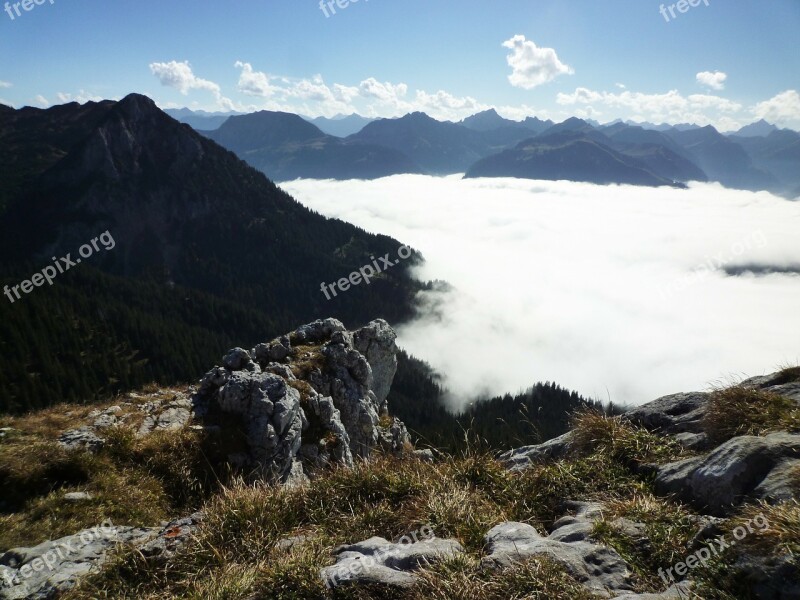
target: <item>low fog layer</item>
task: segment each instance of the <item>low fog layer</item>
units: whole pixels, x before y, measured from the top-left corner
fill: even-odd
[[[724,380],[769,372],[784,364],[800,362],[800,204],[762,193],[727,190],[715,184],[697,184],[686,190],[501,179],[466,180],[405,175],[374,181],[296,181],[282,186],[311,209],[349,221],[369,231],[387,234],[423,252],[427,263],[416,272],[420,280],[446,279],[455,291],[423,294],[420,318],[399,331],[401,346],[441,371],[458,404],[481,395],[519,391],[537,381],[554,381],[588,396],[638,405],[664,394],[701,389]],[[358,294],[362,285],[344,293]],[[756,265],[753,271],[734,267]]]

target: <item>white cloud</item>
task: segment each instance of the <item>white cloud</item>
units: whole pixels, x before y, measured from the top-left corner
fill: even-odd
[[[633,120],[674,123],[690,122],[705,125],[712,124],[722,129],[737,123],[732,117],[738,114],[744,107],[740,104],[719,96],[702,94],[682,95],[676,90],[660,94],[646,94],[627,90],[619,93],[593,90],[580,87],[570,94],[558,93],[555,100],[561,106],[590,106],[597,110],[597,105],[604,106],[612,112],[605,111],[606,116]]]
[[[11,86],[14,85],[9,82],[4,81],[0,81],[0,89],[3,89],[13,87]]]
[[[389,82],[382,83],[371,77],[360,83],[358,87],[359,95],[365,98],[374,98],[384,103],[393,104],[399,103],[403,97],[405,97],[408,91],[408,87],[405,83],[393,84]]]
[[[800,93],[796,90],[788,90],[779,94],[768,100],[758,103],[751,109],[751,113],[760,119],[764,119],[770,122],[786,127],[791,127],[797,130],[800,129]]]
[[[398,176],[375,181],[297,181],[281,185],[306,205],[326,215],[343,218],[373,232],[385,233],[422,251],[427,261],[417,274],[422,280],[445,279],[456,288],[452,293],[425,292],[420,299],[429,308],[440,302],[440,311],[431,310],[400,331],[399,344],[442,371],[461,402],[484,391],[493,395],[520,390],[537,381],[552,380],[588,395],[619,402],[642,403],[665,394],[706,388],[709,383],[732,374],[759,374],[772,371],[778,364],[800,360],[795,337],[787,333],[800,330],[800,276],[730,277],[716,269],[686,286],[682,281],[719,256],[739,263],[800,264],[796,230],[800,205],[763,193],[728,190],[714,184],[697,184],[686,190],[501,179],[462,180],[457,177]],[[346,294],[363,293],[358,287]]]
[[[197,89],[202,89],[219,92],[220,88],[217,84],[211,81],[196,77],[188,61],[179,62],[174,60],[167,63],[154,62],[149,65],[151,72],[158,78],[162,85],[174,88],[181,92],[182,94],[187,95],[190,90]]]
[[[36,97],[35,95],[34,101],[41,106],[45,108],[49,107],[50,103],[45,97],[41,95],[37,95]]]
[[[703,85],[711,88],[715,90],[723,90],[725,86],[724,83],[728,77],[726,73],[718,71],[712,72],[707,71],[703,72],[697,73],[696,78],[697,82]]]
[[[270,77],[266,73],[253,71],[252,64],[240,61],[237,61],[234,66],[241,69],[238,85],[238,90],[245,95],[269,98],[275,91],[269,83]]]
[[[527,41],[524,35],[517,35],[503,42],[502,46],[513,51],[507,57],[508,64],[512,69],[512,73],[509,77],[509,81],[513,86],[525,89],[530,89],[548,82],[563,74],[573,74],[574,70],[560,61],[554,49],[550,48],[540,48],[532,41]]]
[[[149,65],[151,72],[158,78],[162,85],[176,89],[185,96],[192,90],[203,90],[211,92],[214,96],[218,107],[223,110],[233,110],[234,106],[231,100],[223,96],[219,85],[211,81],[197,77],[193,72],[191,65],[188,61],[179,62],[174,60],[169,62],[154,62]]]
[[[283,110],[311,116],[357,113],[370,117],[397,117],[415,111],[423,111],[435,118],[449,120],[458,120],[490,107],[470,97],[459,97],[442,90],[431,93],[424,90],[417,90],[411,95],[407,84],[382,81],[370,76],[354,86],[335,83],[329,86],[319,74],[309,78],[294,79],[277,76],[271,76],[264,72],[256,71],[250,63],[237,60],[235,67],[241,70],[238,86],[239,91],[247,95],[265,98],[259,106],[239,107],[239,110]]]

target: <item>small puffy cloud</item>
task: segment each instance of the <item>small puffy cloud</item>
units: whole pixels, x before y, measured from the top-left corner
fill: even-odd
[[[50,102],[43,96],[42,95],[39,95],[35,96],[34,101],[39,105],[46,108],[50,106]]]
[[[727,74],[723,72],[717,71],[714,72],[707,71],[703,72],[697,73],[696,78],[697,82],[705,86],[715,90],[724,90],[724,83],[727,79]]]
[[[167,63],[154,62],[149,65],[151,72],[158,78],[162,85],[176,89],[186,96],[190,90],[197,89],[203,89],[211,91],[220,91],[220,87],[215,83],[211,81],[196,77],[188,61],[179,62],[174,60]]]
[[[0,89],[8,88],[12,87],[12,84],[9,82],[4,81],[0,81]]]
[[[393,84],[388,82],[384,83],[379,82],[374,78],[370,77],[360,83],[358,87],[360,95],[367,98],[374,98],[384,102],[395,103],[407,95],[408,87],[405,83]]]
[[[512,74],[508,76],[510,83],[515,87],[530,89],[551,81],[561,74],[573,74],[574,70],[569,66],[561,62],[553,48],[540,48],[532,41],[526,40],[525,35],[517,35],[503,42],[502,46],[512,51],[507,57],[507,63],[512,69]]]
[[[237,61],[235,67],[241,69],[238,85],[238,90],[245,95],[263,97],[267,98],[273,95],[275,90],[270,84],[270,79],[269,75],[263,72],[254,71],[252,65],[249,63]]]
[[[759,103],[750,109],[750,112],[759,119],[764,119],[772,123],[796,129],[800,129],[800,93],[796,90],[788,90],[779,94],[768,100]]]
[[[211,81],[196,77],[188,61],[179,62],[174,60],[169,62],[154,62],[149,65],[151,72],[158,78],[162,85],[176,89],[185,96],[192,90],[203,90],[211,92],[216,99],[218,107],[224,110],[233,110],[234,106],[231,100],[223,96],[219,85]]]

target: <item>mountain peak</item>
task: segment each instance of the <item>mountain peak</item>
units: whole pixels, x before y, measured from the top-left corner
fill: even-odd
[[[745,126],[734,132],[734,135],[746,137],[764,137],[774,132],[780,130],[775,125],[771,124],[763,118],[755,122]]]

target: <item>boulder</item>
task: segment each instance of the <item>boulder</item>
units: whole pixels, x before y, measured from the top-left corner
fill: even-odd
[[[698,434],[703,432],[702,423],[710,397],[709,393],[694,392],[690,393],[681,393],[665,396],[626,412],[623,417],[633,424],[658,433],[674,435],[687,433]]]
[[[672,494],[702,510],[718,516],[726,516],[732,507],[742,502],[745,498],[771,500],[792,497],[793,492],[789,486],[787,474],[792,468],[796,468],[800,457],[800,436],[779,431],[762,437],[742,436],[731,439],[705,455],[671,463],[658,467],[655,483],[657,491],[662,494]]]

